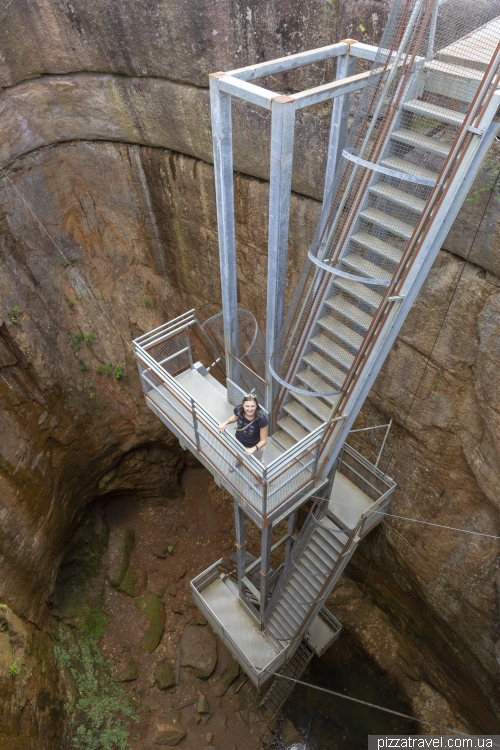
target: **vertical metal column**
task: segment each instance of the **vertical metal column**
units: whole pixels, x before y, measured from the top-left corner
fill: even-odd
[[[238,357],[237,275],[236,268],[236,248],[234,210],[233,165],[232,140],[231,95],[219,90],[218,81],[226,73],[215,73],[210,75],[210,94],[214,163],[221,279],[222,307],[224,327],[224,341],[226,356],[226,369],[227,377],[232,379],[233,362],[230,353]]]
[[[246,545],[244,519],[244,513],[236,498],[234,501],[235,525],[237,556],[238,582],[239,595],[242,596],[242,580],[245,575],[246,565]]]
[[[345,144],[346,139],[351,98],[351,94],[347,94],[335,98],[333,104],[331,125],[329,141],[327,163],[324,188],[323,203],[324,203],[332,184],[339,159]],[[348,50],[346,54],[338,57],[337,62],[336,80],[340,80],[355,74],[356,58],[350,55],[350,45],[356,43],[356,40],[346,39],[341,41],[348,45]]]
[[[290,207],[295,115],[295,100],[288,96],[278,96],[272,100],[269,207],[268,244],[267,311],[266,316],[266,380],[269,384],[266,408],[271,411],[273,396],[272,377],[268,364],[283,322]],[[271,430],[275,426],[271,424]]]
[[[291,555],[294,542],[292,536],[295,532],[296,525],[298,512],[298,508],[290,514],[288,521],[288,525],[287,532],[289,537],[286,543],[286,547],[284,568],[285,572],[287,571],[291,562]]]
[[[260,611],[261,623],[263,626],[265,613],[269,597],[271,558],[272,534],[272,523],[262,529],[261,546],[261,568],[260,573],[261,577],[260,598]]]

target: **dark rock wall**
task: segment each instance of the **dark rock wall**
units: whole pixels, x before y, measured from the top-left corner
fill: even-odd
[[[176,449],[173,440],[143,403],[130,348],[131,338],[194,306],[201,319],[221,309],[207,83],[208,73],[319,46],[350,36],[373,42],[384,25],[388,2],[239,3],[191,2],[19,2],[0,8],[0,117],[2,136],[0,149],[0,254],[3,273],[0,278],[0,435],[0,596],[20,616],[48,628],[47,605],[64,549],[87,504],[103,491],[103,482],[127,456],[159,444],[173,456],[169,481],[175,481]],[[393,513],[498,535],[500,425],[498,418],[498,333],[500,329],[499,205],[487,184],[497,175],[492,164],[479,175],[472,202],[465,206],[373,390],[368,413],[394,417],[397,426],[388,448],[395,453],[389,470],[400,484]],[[492,726],[490,705],[496,705],[498,622],[498,540],[390,520],[366,548],[366,556],[373,555],[374,599],[397,622],[397,595],[382,597],[386,578],[438,624],[461,673],[469,674],[487,728]],[[266,114],[244,105],[234,107],[239,300],[263,321],[266,257],[268,122]],[[292,290],[318,217],[328,122],[326,110],[300,116],[292,198],[289,286]],[[312,67],[268,84],[290,90],[319,84],[332,70]],[[433,684],[444,695],[451,677]],[[28,207],[32,208],[57,244],[46,235]],[[93,333],[90,343],[77,337]]]

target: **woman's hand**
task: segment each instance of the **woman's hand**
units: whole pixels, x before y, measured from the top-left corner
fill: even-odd
[[[245,454],[250,456],[258,450],[257,446],[254,446],[245,450]]]
[[[219,433],[222,433],[225,429],[228,423],[227,421],[218,425],[218,429]]]

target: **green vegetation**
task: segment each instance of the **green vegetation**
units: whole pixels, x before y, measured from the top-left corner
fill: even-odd
[[[84,340],[87,345],[93,344],[95,340],[95,336],[92,331],[84,335]]]
[[[21,310],[18,305],[15,305],[13,309],[13,313],[10,317],[10,319],[12,323],[17,324],[19,315],[21,312]]]
[[[81,301],[82,297],[79,295],[77,295],[76,298],[77,301]]]
[[[145,297],[142,301],[142,304],[147,308],[149,308],[151,304],[150,300],[146,298]]]
[[[3,603],[1,604],[0,605],[0,609],[4,609],[3,610],[7,609],[7,605]]]
[[[174,550],[174,546],[171,546],[171,545],[167,547],[167,552],[171,555]]]
[[[56,291],[60,291],[60,287],[56,285],[54,287],[55,292]]]
[[[118,380],[122,377],[123,373],[123,369],[122,368],[119,364],[115,366],[114,371],[114,377]]]
[[[18,675],[20,670],[19,671],[19,667],[15,662],[9,666],[9,673],[11,677],[14,677]]]
[[[85,364],[81,364],[80,366],[80,370],[83,371],[87,371],[88,369],[88,368]]]
[[[68,302],[68,305],[71,309],[74,305],[74,301],[72,300],[71,300],[66,301]]]
[[[106,364],[104,368],[104,371],[106,375],[107,375],[111,374],[113,367],[111,364]]]
[[[80,331],[73,336],[73,337],[70,342],[70,346],[74,348],[75,351],[78,351],[80,349],[82,340],[83,339],[83,335]]]
[[[103,373],[103,369],[101,367],[97,367],[99,368],[96,368],[96,372],[97,374],[101,374]]]
[[[65,706],[69,722],[73,732],[72,744],[79,750],[126,750],[128,745],[130,721],[137,721],[134,715],[134,708],[127,694],[115,681],[111,676],[109,664],[90,635],[82,635],[76,643],[67,631],[60,630],[60,642],[55,645],[55,653],[60,667],[69,671],[73,678],[76,690],[69,693]]]

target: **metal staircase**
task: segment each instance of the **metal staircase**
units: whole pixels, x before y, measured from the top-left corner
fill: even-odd
[[[391,479],[345,442],[356,418],[499,129],[496,117],[500,102],[500,0],[395,0],[379,49],[347,39],[325,48],[210,76],[223,312],[200,326],[192,310],[134,341],[142,385],[150,408],[235,498],[236,562],[220,560],[191,580],[193,598],[257,687],[264,684],[280,669],[300,669],[293,659],[295,652],[320,655],[339,634],[341,626],[323,605],[362,538],[385,516],[396,485]],[[266,355],[254,316],[238,309],[233,185],[231,97],[271,110],[271,138]],[[330,99],[334,100],[322,215],[287,314],[283,317],[295,111]],[[255,389],[270,417],[271,435],[265,448],[264,464],[247,455],[229,430],[219,433],[216,426],[230,415],[243,393]],[[338,57],[337,80],[288,97],[252,84],[252,80]],[[261,533],[261,557],[246,553],[245,519],[256,524]],[[297,512],[307,501],[313,504],[302,530],[296,534]],[[363,91],[346,139],[352,92]],[[355,72],[358,59],[373,61],[371,72]],[[288,533],[273,541],[273,530],[288,519]],[[287,546],[283,565],[270,558],[281,545]],[[279,688],[273,705],[286,694]]]

